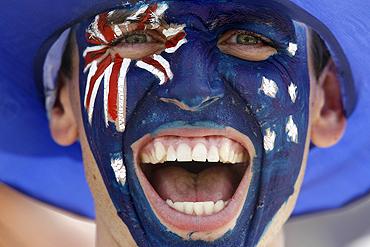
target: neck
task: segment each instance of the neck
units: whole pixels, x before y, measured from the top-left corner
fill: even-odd
[[[119,245],[119,243],[115,240],[113,236],[110,232],[108,228],[104,222],[101,218],[97,216],[96,221],[96,247],[104,247],[108,246],[113,247],[121,247],[125,245]]]
[[[96,246],[94,247],[107,247],[105,246],[114,247],[129,247],[136,246],[133,241],[129,238],[125,239],[127,238],[120,239],[121,241],[116,240],[107,226],[102,218],[97,213],[96,220]],[[285,247],[285,243],[283,230],[282,229],[278,235],[266,246],[264,247]]]
[[[106,213],[101,214],[100,212],[105,212],[108,210],[99,210],[99,207],[95,207],[97,208],[96,213],[96,243],[95,247],[136,247],[137,245],[133,239],[127,227],[117,215],[111,215]]]
[[[265,247],[285,247],[285,243],[284,232],[282,229],[275,237],[271,242],[270,244]]]

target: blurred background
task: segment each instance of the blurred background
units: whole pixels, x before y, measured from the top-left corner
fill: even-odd
[[[42,203],[26,196],[0,183],[0,247],[93,247],[95,240],[95,225],[93,221],[84,219]],[[370,247],[370,196],[366,198],[340,210],[333,211],[294,218],[289,221],[285,227],[285,237],[286,247]]]
[[[291,219],[285,227],[285,235],[286,247],[370,247],[370,195],[368,197],[340,210],[336,210],[324,213],[319,213],[308,216],[303,216]]]

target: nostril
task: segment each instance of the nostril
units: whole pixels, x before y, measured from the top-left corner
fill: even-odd
[[[167,103],[171,103],[176,105],[177,106],[181,109],[188,111],[198,111],[206,107],[215,102],[223,96],[211,96],[213,97],[208,97],[204,99],[196,104],[193,104],[181,101],[177,99],[169,98],[160,98],[160,100]]]

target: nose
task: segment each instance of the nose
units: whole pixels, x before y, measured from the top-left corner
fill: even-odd
[[[187,39],[189,41],[169,57],[170,66],[173,73],[173,79],[161,87],[159,93],[160,99],[164,102],[174,104],[184,110],[193,111],[197,111],[215,102],[224,96],[224,85],[217,71],[217,59],[210,47],[209,43],[205,40],[200,39],[188,34]]]

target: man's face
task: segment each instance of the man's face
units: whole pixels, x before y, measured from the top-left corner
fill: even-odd
[[[172,246],[254,246],[265,238],[266,232],[278,230],[291,212],[303,175],[308,144],[310,85],[308,68],[306,27],[287,18],[278,6],[232,3],[157,2],[159,3],[128,5],[122,9],[98,15],[81,23],[76,32],[80,58],[80,71],[79,76],[82,119],[88,143],[82,142],[85,157],[92,153],[94,157],[87,166],[97,166],[105,184],[100,185],[90,179],[91,186],[105,186],[120,218],[128,227],[138,245]]]

